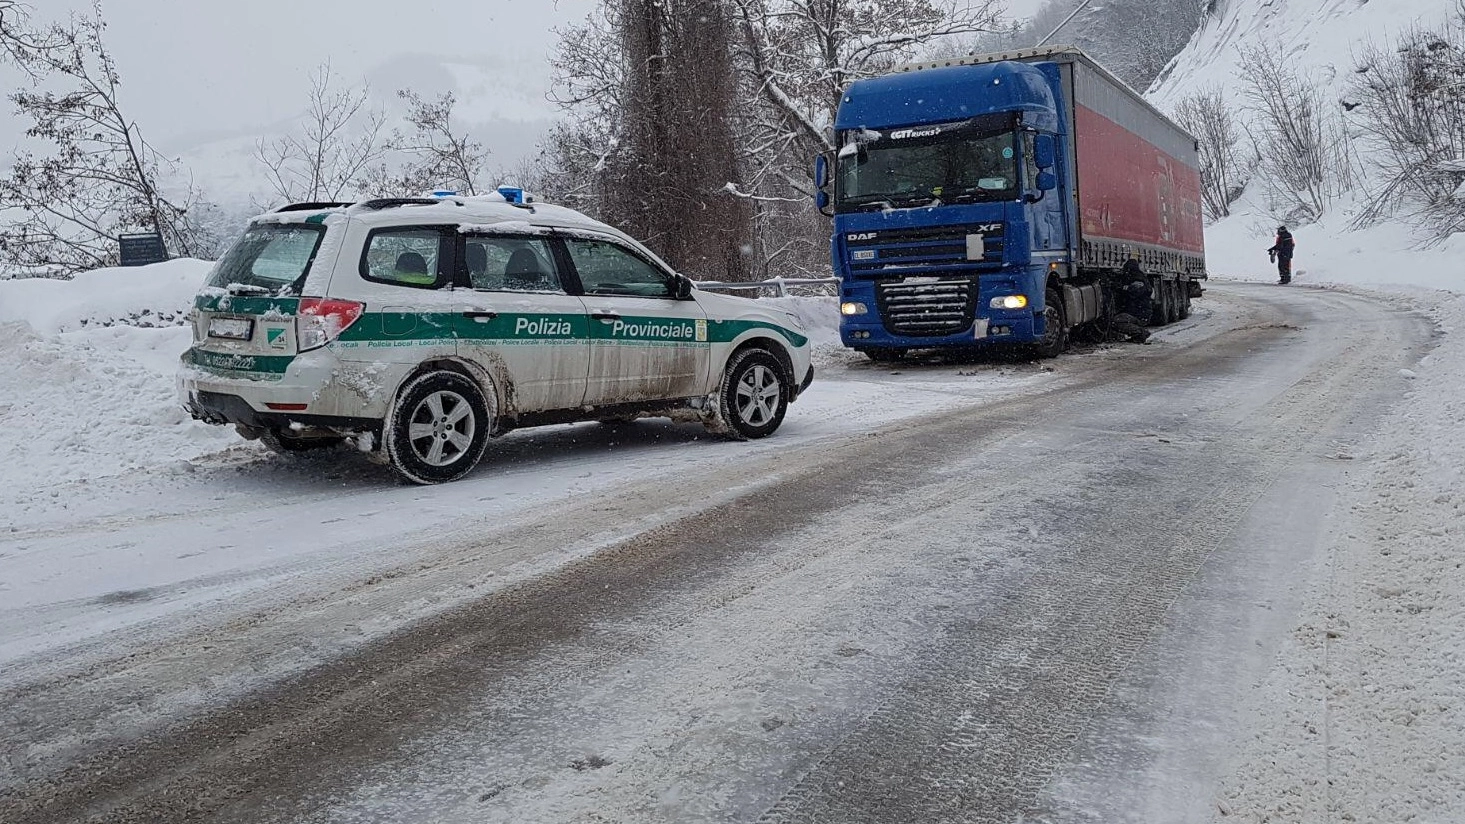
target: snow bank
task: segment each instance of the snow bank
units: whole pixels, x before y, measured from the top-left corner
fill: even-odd
[[[1225,86],[1233,103],[1239,101],[1235,88],[1247,70],[1240,50],[1273,43],[1284,49],[1289,68],[1311,75],[1324,87],[1327,99],[1345,98],[1355,67],[1353,57],[1355,47],[1370,39],[1382,43],[1416,23],[1435,24],[1446,18],[1452,4],[1441,0],[1377,0],[1345,3],[1338,0],[1223,0],[1146,96],[1164,111],[1171,111],[1180,99],[1206,87]]]
[[[803,297],[761,298],[784,311],[793,314],[799,321],[815,346],[828,343],[839,344],[839,325],[838,298],[831,297]]]
[[[191,459],[225,447],[236,440],[231,430],[195,423],[177,404],[174,380],[179,355],[188,348],[191,332],[183,323],[189,305],[211,264],[195,260],[177,260],[146,267],[105,269],[84,273],[70,281],[39,279],[0,281],[0,357],[6,365],[0,378],[0,489],[19,490],[39,484],[111,475],[141,467]]]
[[[89,327],[119,324],[143,327],[173,326],[182,323],[195,295],[213,264],[193,259],[179,259],[141,267],[99,269],[80,274],[70,281],[38,278],[0,281],[0,322],[27,322],[38,334],[49,335]]]
[[[0,322],[0,355],[7,367],[0,371],[0,428],[6,435],[0,442],[0,489],[19,490],[39,484],[111,475],[132,469],[189,459],[224,448],[237,439],[231,430],[194,423],[177,403],[173,379],[180,353],[188,347],[191,333],[188,327],[144,328],[117,326],[43,336],[22,322]]]
[[[1291,228],[1298,245],[1293,263],[1294,283],[1314,285],[1339,284],[1392,287],[1405,285],[1465,292],[1465,234],[1458,234],[1438,246],[1424,248],[1413,229],[1397,223],[1387,223],[1361,231],[1348,231],[1348,214],[1336,211],[1313,225]],[[1206,229],[1207,267],[1211,275],[1235,279],[1276,282],[1277,266],[1269,261],[1265,250],[1273,244],[1277,222],[1243,203],[1242,210]]]

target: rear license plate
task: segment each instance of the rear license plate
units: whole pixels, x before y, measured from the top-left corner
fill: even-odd
[[[208,337],[242,340],[249,340],[252,334],[253,320],[224,318],[211,318],[209,324]]]

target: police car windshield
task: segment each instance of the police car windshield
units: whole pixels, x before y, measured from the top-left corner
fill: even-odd
[[[216,265],[208,281],[210,287],[281,296],[299,295],[325,231],[324,227],[310,224],[261,224],[251,226]]]
[[[981,118],[971,121],[901,129],[880,133],[863,130],[846,133],[844,147],[839,154],[836,211],[847,212],[881,208],[905,208],[935,204],[1006,200],[1017,196],[1018,176],[1016,132],[1009,118]]]

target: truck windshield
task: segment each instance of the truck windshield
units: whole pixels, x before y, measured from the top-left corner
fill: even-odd
[[[208,279],[208,286],[278,296],[298,295],[325,231],[323,226],[308,224],[261,224],[251,226],[218,263]]]
[[[836,211],[844,212],[884,208],[906,208],[937,204],[1015,199],[1019,189],[1016,132],[1010,119],[1003,117],[994,122],[992,118],[895,130],[884,133],[863,130],[848,132],[838,158],[838,187]]]

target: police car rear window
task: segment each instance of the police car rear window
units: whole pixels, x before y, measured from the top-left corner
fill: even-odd
[[[209,286],[226,289],[238,285],[268,290],[271,295],[298,295],[324,235],[325,227],[306,224],[264,224],[250,227],[217,264],[208,281]]]

